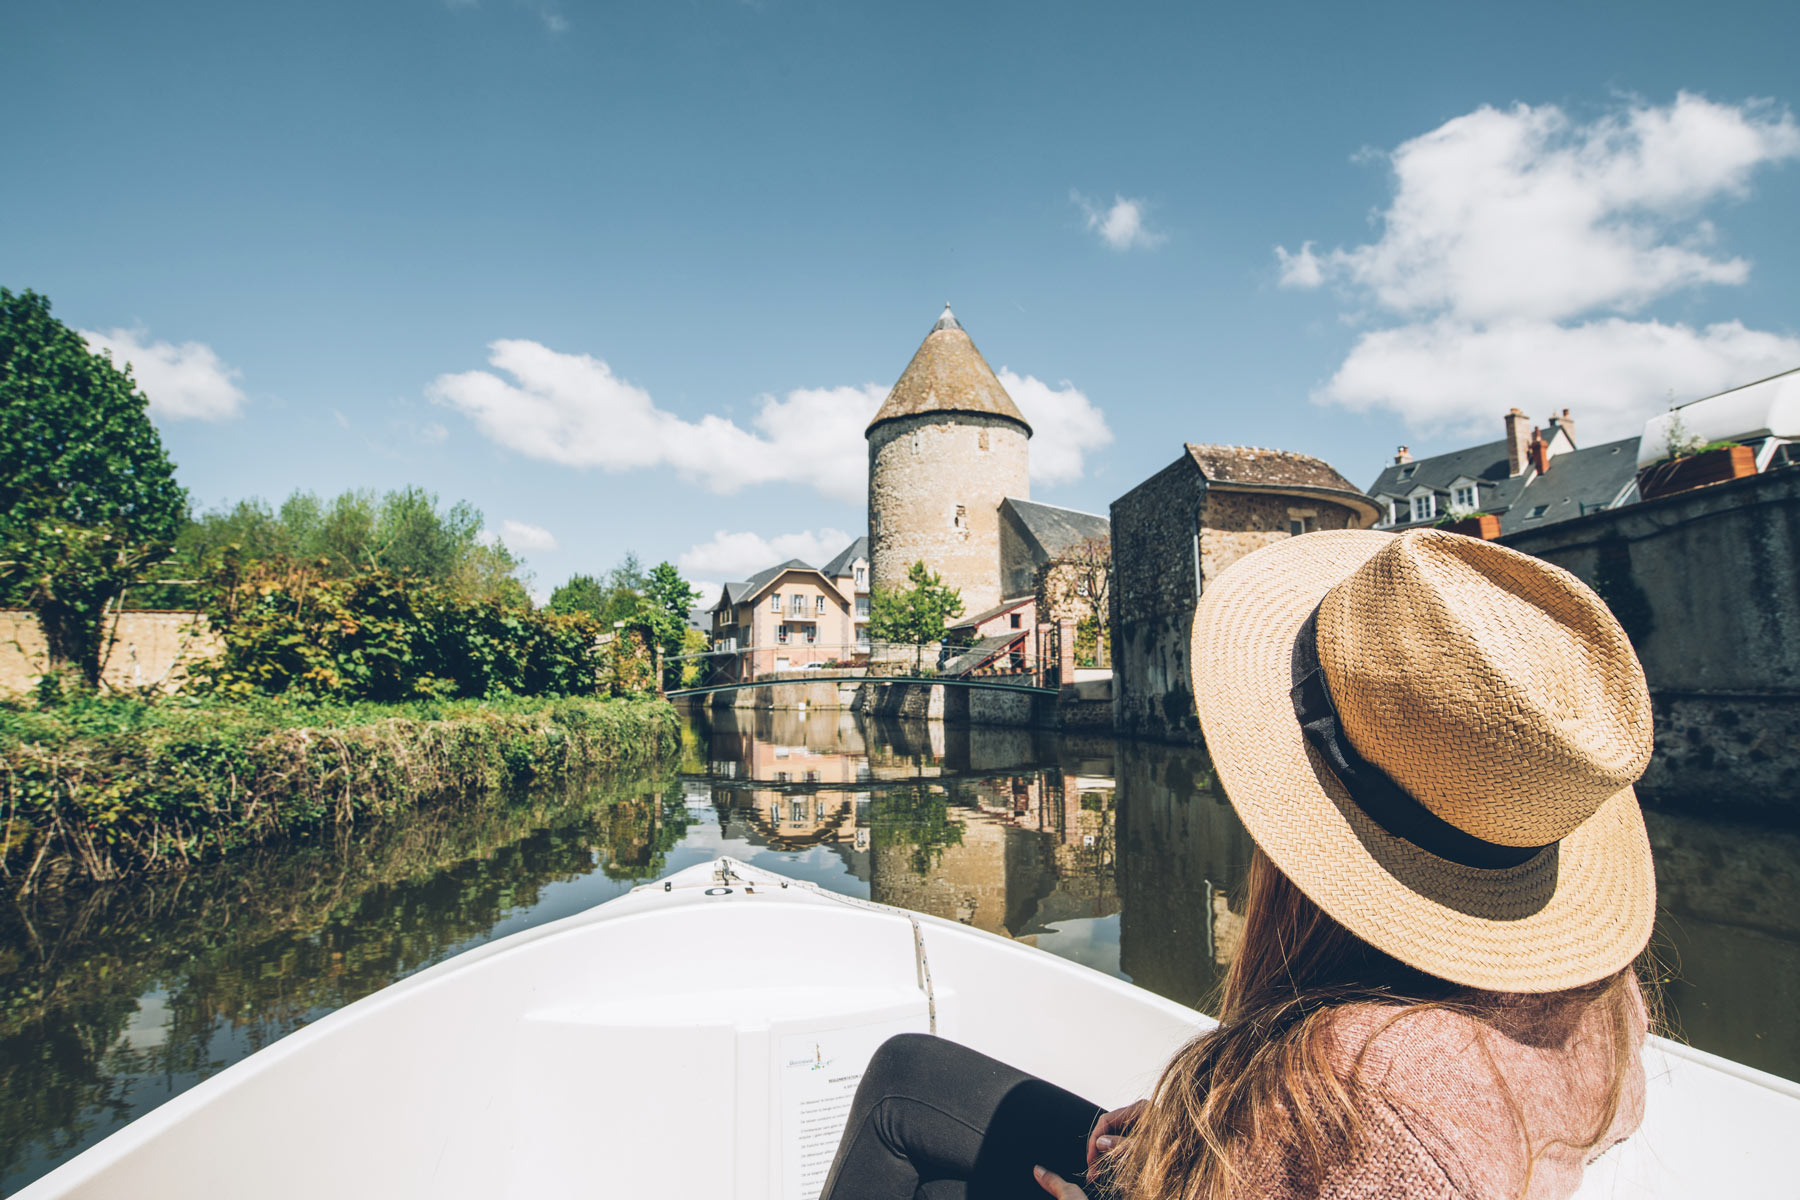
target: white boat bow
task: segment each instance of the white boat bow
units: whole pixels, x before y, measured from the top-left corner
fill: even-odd
[[[1212,1023],[1206,1016],[1099,972],[961,924],[843,896],[726,858],[685,870],[582,913],[475,948],[335,1012],[179,1095],[17,1193],[19,1200],[191,1197],[542,1197],[577,1192],[704,1200],[809,1200],[818,1193],[857,1080],[874,1048],[895,1032],[935,1031],[1113,1107],[1144,1094],[1175,1047]],[[1655,1038],[1645,1052],[1650,1084],[1645,1127],[1590,1168],[1580,1197],[1796,1196],[1783,1142],[1800,1126],[1800,1085]]]

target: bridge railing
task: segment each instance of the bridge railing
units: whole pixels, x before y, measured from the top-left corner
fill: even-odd
[[[879,678],[927,678],[1004,676],[1042,686],[1041,672],[1033,669],[1037,655],[1004,654],[968,669],[945,670],[964,652],[963,648],[936,643],[871,642],[851,644],[833,644],[796,641],[679,655],[664,659],[671,690],[692,690],[779,680]]]

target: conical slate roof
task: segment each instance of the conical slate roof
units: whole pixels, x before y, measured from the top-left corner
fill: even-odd
[[[1002,417],[1019,423],[1030,435],[1030,426],[947,305],[945,309],[869,425],[869,431],[890,420],[930,413],[974,413]]]

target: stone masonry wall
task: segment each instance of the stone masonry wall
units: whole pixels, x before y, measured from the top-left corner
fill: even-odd
[[[1655,707],[1657,752],[1639,788],[1648,801],[1691,809],[1800,822],[1800,468],[1789,468],[1509,535],[1501,543],[1564,567],[1590,585],[1607,602],[1631,637],[1646,674]]]
[[[112,690],[174,692],[186,679],[189,668],[218,652],[221,643],[198,614],[186,612],[128,610],[118,616],[110,649],[103,651],[102,687]],[[47,666],[47,646],[40,626],[33,612],[19,610],[0,610],[0,695],[21,695],[30,690]]]
[[[1354,528],[1358,519],[1349,507],[1310,497],[1210,490],[1191,459],[1185,456],[1114,502],[1111,512],[1113,562],[1112,641],[1115,724],[1120,735],[1196,744],[1201,738],[1192,693],[1190,654],[1193,612],[1200,590],[1244,555],[1290,536],[1292,520],[1311,520],[1314,530]],[[1195,581],[1197,552],[1200,578]]]
[[[1000,503],[1005,497],[1029,498],[1028,435],[1015,421],[972,414],[934,414],[885,422],[870,434],[869,510],[872,587],[904,587],[909,566],[920,560],[960,591],[966,615],[992,607],[1000,601]],[[962,528],[957,525],[957,506],[962,506]]]
[[[1235,562],[1258,549],[1291,536],[1291,521],[1311,519],[1315,530],[1356,528],[1355,515],[1346,507],[1332,503],[1289,496],[1231,492],[1209,489],[1205,494],[1202,513],[1201,568],[1203,581],[1217,578]]]
[[[1110,619],[1113,662],[1114,723],[1122,736],[1197,741],[1198,732],[1188,667],[1192,615],[1198,593],[1195,562],[1195,531],[1204,483],[1191,459],[1185,456],[1114,501],[1110,509],[1114,577]]]

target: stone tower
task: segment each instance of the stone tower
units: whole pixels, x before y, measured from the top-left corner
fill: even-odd
[[[866,430],[869,447],[869,530],[873,587],[905,587],[908,567],[921,560],[961,593],[965,615],[995,606],[1001,598],[999,505],[1005,497],[1029,498],[1028,443],[1032,429],[947,306]]]

